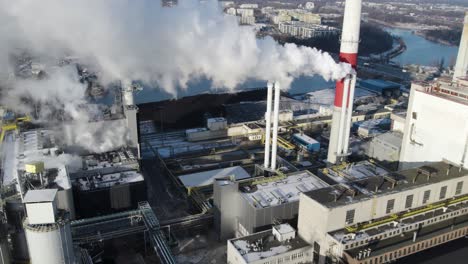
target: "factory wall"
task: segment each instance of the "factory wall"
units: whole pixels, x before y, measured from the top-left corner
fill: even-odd
[[[400,162],[400,169],[404,169],[419,166],[422,162],[435,161],[440,161],[445,159],[457,164],[463,163],[465,168],[468,168],[468,153],[466,153],[468,141],[468,105],[446,99],[421,91],[415,90],[421,86],[413,84],[410,95],[409,103],[404,133]]]
[[[147,200],[146,184],[144,180],[139,182],[135,182],[122,184],[113,188],[102,188],[93,190],[83,191],[76,187],[74,187],[74,199],[76,202],[76,213],[82,218],[94,217],[94,216],[107,214],[128,209],[137,208],[138,206],[138,202]]]
[[[273,224],[273,219],[282,220],[291,220],[297,217],[299,208],[299,203],[298,201],[286,203],[280,205],[272,206],[264,208],[256,208],[251,205],[245,198],[239,195],[239,212],[240,214],[238,218],[238,234],[243,236],[257,232],[263,229],[268,228]]]

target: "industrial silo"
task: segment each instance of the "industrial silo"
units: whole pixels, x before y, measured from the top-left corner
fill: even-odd
[[[33,225],[29,224],[28,219],[25,220],[24,226],[32,264],[68,264],[75,263],[71,233],[69,220],[64,219],[59,219],[57,223],[49,224]]]
[[[70,220],[69,213],[63,210],[57,209],[57,189],[47,189],[43,190],[31,190],[27,192],[24,198],[27,213],[27,217],[24,221],[23,226],[26,233],[27,242],[29,250],[31,262],[33,264],[71,264],[76,263],[75,259],[70,227]]]

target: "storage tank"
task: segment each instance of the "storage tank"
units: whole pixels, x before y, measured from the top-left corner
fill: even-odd
[[[76,263],[74,255],[70,226],[70,223],[68,217],[64,217],[53,224],[47,224],[33,225],[29,224],[28,219],[25,219],[24,226],[32,264],[71,264]]]

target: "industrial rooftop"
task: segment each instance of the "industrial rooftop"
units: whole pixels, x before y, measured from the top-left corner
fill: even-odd
[[[422,167],[410,169],[390,174],[386,176],[381,176],[371,177],[347,183],[342,183],[325,188],[304,193],[309,197],[326,207],[332,208],[341,206],[347,204],[354,203],[366,199],[370,199],[376,195],[378,196],[393,192],[397,192],[422,186],[468,175],[468,170],[464,169],[460,169],[444,162],[437,162]]]
[[[292,239],[282,242],[277,240],[273,233],[271,228],[270,230],[264,231],[240,238],[231,240],[230,241],[234,246],[247,263],[254,262],[266,258],[285,253],[286,252],[310,246],[310,245],[298,236],[296,236]]]
[[[255,185],[254,187],[245,187],[241,188],[242,196],[253,206],[257,208],[264,208],[292,202],[299,200],[300,193],[306,192],[327,187],[329,185],[308,171],[303,171],[291,174],[284,178],[278,180]]]

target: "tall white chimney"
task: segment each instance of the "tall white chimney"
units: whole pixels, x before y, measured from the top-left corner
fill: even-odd
[[[270,164],[270,155],[271,133],[271,118],[272,114],[271,112],[273,96],[273,83],[269,82],[268,81],[267,88],[267,104],[265,116],[265,149],[264,162],[264,166],[265,168],[269,168]]]
[[[465,14],[464,23],[461,39],[458,52],[456,63],[454,69],[453,81],[455,82],[459,77],[464,77],[467,75],[468,67],[468,10]]]
[[[274,117],[273,124],[273,131],[272,146],[271,169],[274,170],[276,169],[277,159],[277,148],[278,132],[279,114],[280,94],[281,92],[279,82],[275,82],[274,86],[275,90],[274,101],[274,108],[273,119]]]

